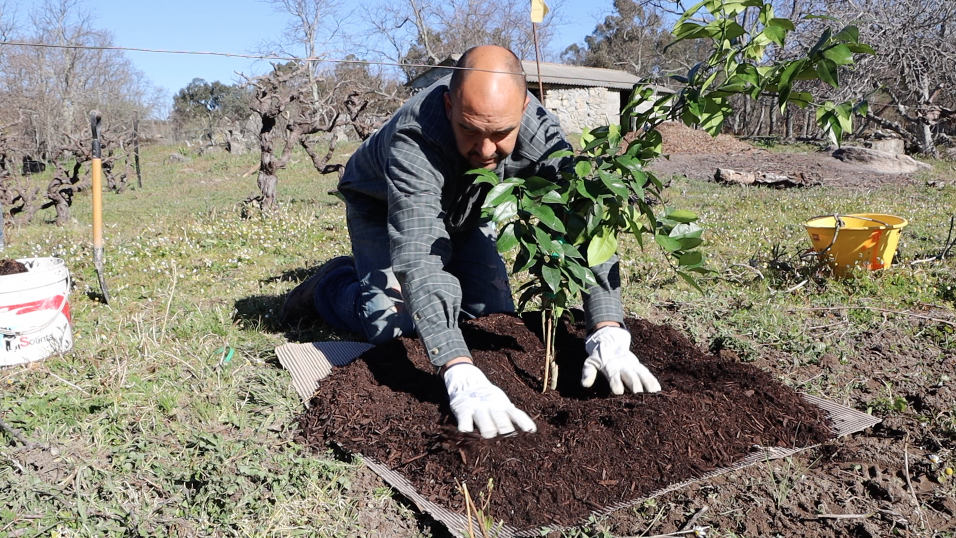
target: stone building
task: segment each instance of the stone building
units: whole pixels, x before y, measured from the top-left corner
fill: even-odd
[[[542,62],[540,66],[542,88],[544,92],[544,105],[557,116],[565,133],[579,133],[588,128],[620,123],[620,114],[627,103],[634,85],[640,82],[640,78],[626,71]],[[425,88],[452,71],[447,67],[455,64],[460,56],[456,54],[412,80],[408,85],[414,91]],[[533,61],[522,61],[530,92],[540,99],[537,64]],[[673,93],[670,89],[652,85],[656,92]]]

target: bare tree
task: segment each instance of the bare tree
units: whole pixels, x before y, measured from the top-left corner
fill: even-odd
[[[24,135],[33,139],[34,152],[49,157],[66,141],[65,136],[88,131],[87,116],[90,109],[99,108],[107,118],[131,120],[134,109],[148,114],[161,97],[159,90],[151,85],[142,73],[136,70],[120,51],[96,49],[113,45],[112,37],[108,32],[95,29],[91,12],[81,0],[43,0],[29,14],[30,24],[20,26],[31,30],[28,34],[17,34],[15,28],[8,36],[38,46],[5,46],[0,58],[0,95],[6,107],[24,112],[26,119],[21,125]],[[5,14],[0,14],[0,34],[5,32]]]
[[[861,40],[871,44],[877,55],[860,60],[858,68],[847,76],[847,86],[860,93],[876,89],[866,119],[901,136],[913,150],[936,157],[936,142],[948,139],[943,129],[943,123],[956,117],[956,41],[956,2],[935,0],[828,0],[830,14],[859,26]]]
[[[397,1],[382,1],[364,7],[364,19],[374,28],[362,44],[375,57],[402,65],[406,79],[410,80],[425,70],[424,66],[435,65],[455,53],[461,53],[474,45],[495,44],[509,48],[522,59],[533,59],[535,52],[527,0],[503,0],[492,2],[477,0],[401,0]],[[553,11],[538,28],[538,35],[542,47],[546,50],[555,33]]]

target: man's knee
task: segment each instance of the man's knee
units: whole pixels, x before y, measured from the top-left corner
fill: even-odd
[[[366,305],[365,315],[366,335],[369,342],[376,345],[388,342],[401,336],[410,334],[414,332],[414,324],[405,309],[404,303],[401,298],[401,291],[397,288],[389,288],[383,293],[374,294],[371,300]]]

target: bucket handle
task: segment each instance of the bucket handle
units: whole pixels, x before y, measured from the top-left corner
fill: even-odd
[[[836,242],[841,228],[845,225],[839,214],[833,214],[831,215],[821,215],[813,217],[809,220],[814,220],[819,218],[832,217],[835,223],[835,229],[833,237],[828,245],[822,250],[818,252],[814,252],[811,248],[809,252],[801,255],[802,258],[812,256],[822,258],[832,247]]]
[[[873,218],[856,215],[843,215],[841,216],[845,216],[857,219],[866,220],[878,223],[891,229],[893,226],[883,221]],[[831,214],[829,215],[821,215],[813,217],[807,220],[810,221],[815,220],[820,218],[831,217],[835,219],[837,224],[837,228],[845,225],[842,221],[840,214]]]
[[[61,303],[59,308],[47,322],[37,327],[32,328],[28,330],[19,331],[15,331],[3,328],[0,328],[0,335],[15,337],[31,334],[42,331],[51,325],[57,320],[59,315],[62,314],[68,303],[69,291],[64,295],[64,299]]]

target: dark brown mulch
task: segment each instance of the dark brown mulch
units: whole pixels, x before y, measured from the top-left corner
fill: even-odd
[[[20,262],[14,259],[3,259],[0,263],[0,276],[29,272],[26,266]]]
[[[515,403],[536,421],[538,433],[488,440],[459,434],[448,408],[444,386],[432,368],[418,339],[403,339],[374,348],[347,367],[336,369],[321,385],[309,411],[298,419],[305,441],[320,448],[331,442],[379,461],[402,473],[427,499],[463,513],[463,498],[456,489],[456,479],[465,481],[474,496],[494,480],[491,510],[493,517],[517,528],[578,524],[593,511],[729,465],[750,453],[757,446],[802,447],[822,442],[832,437],[823,413],[759,368],[707,355],[671,328],[633,319],[626,320],[633,335],[632,351],[657,375],[664,390],[657,394],[613,396],[601,378],[593,389],[581,389],[579,377],[585,355],[582,326],[561,329],[558,342],[559,390],[540,394],[543,355],[538,314],[526,318],[528,326],[515,316],[496,315],[464,323],[462,329],[477,364]]]

